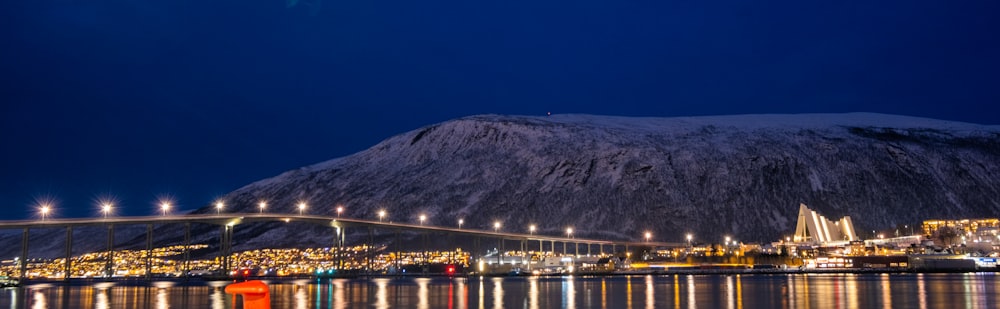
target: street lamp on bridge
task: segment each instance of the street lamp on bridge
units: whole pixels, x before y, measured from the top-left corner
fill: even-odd
[[[649,242],[652,236],[651,232],[647,232],[649,231],[645,232],[644,239],[645,237],[646,242]]]
[[[566,233],[568,238],[573,238],[573,229],[574,228],[570,227],[566,229]]]
[[[102,211],[104,218],[107,218],[112,209],[112,204],[107,202],[102,204]]]
[[[302,202],[301,202],[297,204],[299,211],[300,215],[302,215],[307,206],[306,203]]]
[[[221,201],[217,201],[215,204],[215,206],[217,210],[217,214],[221,214],[221,211],[224,207],[224,203]]]
[[[265,209],[267,205],[268,204],[264,201],[260,201],[258,205],[259,207],[260,213],[262,214]]]
[[[461,229],[464,222],[464,219],[458,219],[458,228]]]
[[[381,210],[378,212],[379,222],[382,222],[383,220],[386,215],[386,211],[385,210]]]
[[[171,206],[171,205],[169,202],[161,202],[160,207],[162,211],[162,214],[164,217]]]
[[[688,243],[688,246],[691,246],[692,244],[693,235],[689,233],[689,234],[686,235],[686,239]]]
[[[42,221],[44,221],[51,210],[51,208],[49,204],[42,204],[39,209],[40,213],[42,217]]]
[[[420,225],[423,225],[426,219],[426,215],[421,214],[419,217]]]
[[[501,223],[498,221],[497,220],[494,224],[494,228],[496,233],[498,233],[501,226]]]
[[[537,227],[533,224],[531,225],[529,225],[529,235],[533,235],[534,231],[535,233],[536,228]]]
[[[340,217],[344,210],[344,207],[342,206],[338,206],[336,209],[338,219]]]

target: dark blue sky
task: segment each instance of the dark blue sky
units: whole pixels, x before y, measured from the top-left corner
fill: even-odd
[[[112,193],[129,215],[152,214],[157,196],[171,194],[181,208],[191,209],[209,203],[213,198],[248,183],[290,169],[358,152],[389,136],[448,119],[482,113],[543,115],[547,112],[643,116],[870,111],[1000,125],[997,104],[1000,100],[1000,1],[897,1],[890,3],[815,1],[519,1],[426,0],[325,1],[315,15],[301,1],[291,9],[281,0],[69,1],[4,1],[0,8],[0,200],[4,218],[30,218],[36,198],[55,197],[58,217],[95,216],[95,198]]]

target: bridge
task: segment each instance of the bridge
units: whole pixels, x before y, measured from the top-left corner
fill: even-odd
[[[343,260],[342,252],[346,242],[346,230],[359,228],[368,230],[370,244],[373,229],[395,231],[397,238],[400,231],[423,233],[442,233],[450,235],[461,235],[474,237],[478,248],[479,239],[486,238],[497,239],[502,251],[507,241],[519,241],[523,251],[527,251],[528,243],[538,242],[540,252],[545,252],[546,242],[551,252],[555,253],[556,243],[562,244],[563,254],[567,254],[567,248],[571,245],[576,248],[574,254],[580,255],[580,245],[586,245],[586,254],[591,254],[592,246],[597,246],[599,253],[604,253],[605,247],[610,247],[612,253],[620,246],[628,250],[629,246],[664,247],[682,247],[688,244],[681,243],[645,241],[639,242],[576,238],[570,234],[563,236],[554,236],[532,233],[502,232],[499,228],[488,230],[392,222],[379,220],[368,220],[330,216],[302,214],[252,213],[220,213],[216,214],[195,214],[148,216],[81,218],[53,218],[38,220],[10,220],[0,221],[0,230],[22,229],[22,239],[20,276],[23,281],[27,271],[28,249],[31,229],[44,229],[62,228],[66,229],[65,272],[68,281],[72,265],[72,246],[73,228],[78,227],[98,226],[107,228],[107,251],[108,255],[106,269],[108,276],[112,275],[114,250],[114,226],[137,225],[146,225],[146,250],[153,251],[153,225],[175,224],[184,226],[184,265],[185,275],[189,271],[191,231],[192,223],[215,225],[220,227],[220,245],[219,256],[222,261],[222,269],[231,269],[232,242],[235,229],[238,225],[257,222],[299,222],[331,227],[332,246],[337,248],[336,265],[342,266]],[[146,278],[151,276],[151,254],[146,254]]]

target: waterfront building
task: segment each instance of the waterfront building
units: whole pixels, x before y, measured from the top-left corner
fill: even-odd
[[[846,216],[836,221],[832,221],[810,209],[804,204],[800,204],[800,208],[795,233],[793,237],[793,242],[798,243],[822,246],[835,246],[848,244],[851,241],[859,240],[850,217]]]
[[[981,219],[968,219],[946,220],[927,220],[923,221],[922,229],[925,236],[931,237],[937,231],[943,227],[953,228],[958,235],[956,236],[964,236],[972,240],[987,242],[993,242],[998,236],[998,231],[1000,231],[1000,219],[994,218],[985,218]]]

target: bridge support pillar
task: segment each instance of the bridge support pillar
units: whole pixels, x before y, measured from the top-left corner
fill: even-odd
[[[29,244],[29,228],[24,228],[22,235],[22,244],[20,260],[20,265],[19,283],[23,284],[26,277],[27,267],[28,262],[27,259]]]
[[[587,255],[590,256],[591,254],[591,249],[592,245],[593,244],[587,243]]]
[[[105,268],[105,273],[108,278],[112,277],[114,274],[114,225],[111,223],[108,227],[107,252],[107,258]]]
[[[579,256],[579,243],[574,242],[575,254],[577,256]]]
[[[190,271],[190,257],[191,225],[190,221],[185,223],[184,240],[184,248],[183,275],[186,281],[189,277]]]
[[[71,276],[72,256],[72,245],[73,241],[72,237],[73,235],[73,231],[72,226],[67,226],[66,242],[65,255],[65,263],[64,265],[65,269],[64,271],[65,275],[64,279],[68,282]]]
[[[151,224],[147,224],[146,235],[146,244],[145,267],[145,276],[147,280],[151,280],[152,260],[152,250],[153,252],[152,243],[153,237],[152,233],[153,225]]]

